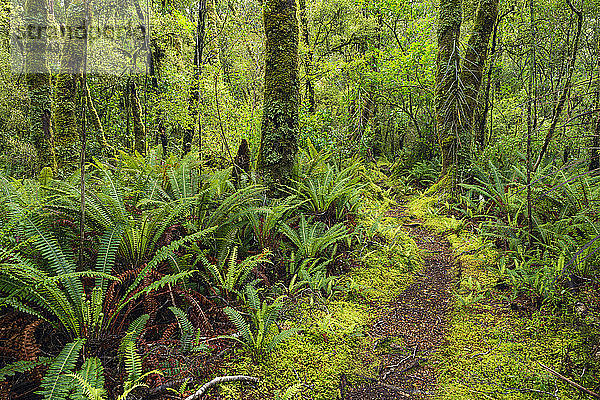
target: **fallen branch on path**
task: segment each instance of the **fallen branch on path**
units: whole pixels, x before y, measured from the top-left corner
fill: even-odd
[[[184,400],[196,400],[203,396],[206,391],[212,387],[218,384],[222,383],[238,381],[242,381],[259,382],[259,378],[248,376],[240,375],[235,376],[228,376],[218,377],[203,385],[198,391],[191,395]]]
[[[566,377],[555,371],[549,367],[543,364],[538,361],[538,364],[551,373],[560,379],[574,387],[596,398],[600,398],[600,395],[582,386]]]

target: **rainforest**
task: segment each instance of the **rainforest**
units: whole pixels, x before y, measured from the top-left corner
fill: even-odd
[[[0,0],[0,400],[189,400],[600,399],[600,0]]]

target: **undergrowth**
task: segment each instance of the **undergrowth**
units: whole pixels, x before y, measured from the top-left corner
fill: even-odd
[[[421,196],[411,200],[408,205],[410,212],[423,220],[426,227],[439,234],[444,234],[451,244],[456,263],[454,269],[456,284],[447,345],[434,357],[438,374],[438,399],[536,399],[547,397],[563,399],[584,398],[581,392],[550,374],[541,363],[591,389],[597,388],[600,359],[594,352],[600,336],[599,324],[590,313],[575,312],[569,307],[555,308],[556,302],[533,303],[524,290],[506,281],[504,261],[492,243],[486,241],[469,229],[463,221],[443,214],[449,208],[436,198]],[[563,303],[570,304],[586,294],[563,291]]]
[[[226,399],[262,399],[268,393],[297,384],[301,384],[301,392],[305,397],[317,400],[326,400],[340,398],[340,381],[345,380],[351,384],[376,376],[379,361],[367,351],[373,345],[372,340],[367,334],[370,325],[377,314],[376,304],[384,305],[392,300],[409,285],[415,272],[420,266],[416,245],[398,225],[398,220],[384,216],[390,206],[390,202],[365,199],[361,212],[361,231],[364,247],[354,251],[355,261],[351,270],[340,278],[350,285],[345,294],[334,296],[330,301],[314,302],[305,296],[294,300],[284,314],[287,318],[281,323],[283,327],[299,329],[299,334],[280,346],[268,358],[257,364],[240,352],[232,355],[222,368],[230,374],[245,374],[261,377],[261,383],[253,390],[241,384],[222,387],[221,393]]]

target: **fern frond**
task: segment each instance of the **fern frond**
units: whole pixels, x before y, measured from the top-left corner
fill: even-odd
[[[62,350],[52,363],[42,380],[41,386],[41,390],[35,393],[42,395],[45,400],[61,400],[65,399],[70,389],[70,384],[72,380],[66,374],[71,373],[74,368],[80,352],[85,342],[85,339],[78,339],[73,342],[67,344]]]
[[[254,338],[249,325],[238,311],[230,307],[226,307],[222,310],[228,317],[238,330],[241,336],[245,340],[246,345],[251,346],[254,344]]]
[[[128,341],[125,347],[123,355],[124,359],[125,367],[128,374],[128,381],[135,382],[141,377],[142,373],[142,364],[141,357],[137,351],[137,347],[134,342]]]
[[[98,253],[95,270],[106,275],[111,273],[124,229],[123,224],[116,224],[114,228],[106,232],[102,237],[100,241],[100,247]],[[103,293],[105,292],[108,284],[105,278],[99,276],[96,280],[96,286],[101,288]]]
[[[282,331],[273,338],[268,344],[266,349],[268,353],[274,350],[275,349],[281,344],[297,333],[300,330],[296,328],[291,328],[293,329],[289,329]]]
[[[146,324],[149,319],[149,314],[143,314],[131,323],[125,335],[122,340],[120,345],[118,351],[121,356],[124,356],[125,352],[125,349],[129,343],[136,343],[144,329]]]
[[[9,364],[0,369],[0,381],[4,381],[6,377],[13,376],[18,373],[24,373],[32,370],[43,363],[39,361],[20,360],[16,362]]]
[[[72,400],[100,400],[104,399],[105,390],[104,389],[104,369],[99,358],[95,357],[86,359],[81,368],[77,373],[68,375],[75,378],[75,392],[71,397]]]
[[[191,350],[195,333],[195,328],[189,320],[184,312],[180,309],[176,307],[169,307],[175,316],[178,322],[180,328],[181,334],[181,352],[187,352]]]

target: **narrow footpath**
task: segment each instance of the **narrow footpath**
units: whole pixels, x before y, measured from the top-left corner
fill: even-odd
[[[372,350],[380,360],[379,376],[360,386],[351,387],[345,395],[343,399],[353,400],[422,399],[433,398],[436,391],[436,378],[431,356],[443,345],[449,323],[448,316],[451,305],[451,292],[453,259],[450,245],[446,239],[435,235],[422,226],[422,221],[409,219],[405,207],[401,206],[389,211],[387,216],[398,218],[420,249],[424,267],[416,275],[413,283],[394,301],[381,307],[379,314],[370,328],[370,334],[374,341]]]

